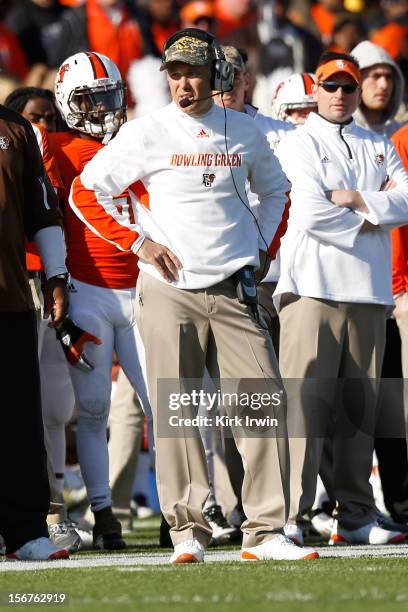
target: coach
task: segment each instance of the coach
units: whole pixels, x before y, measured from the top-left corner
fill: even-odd
[[[162,511],[171,528],[171,535],[175,549],[171,562],[194,562],[203,560],[203,550],[212,534],[201,513],[209,491],[206,465],[201,440],[190,436],[168,438],[157,435],[158,420],[168,413],[168,405],[158,405],[158,382],[162,379],[180,379],[181,388],[190,379],[201,379],[205,365],[216,379],[259,379],[257,391],[270,392],[280,387],[280,375],[267,329],[258,323],[250,307],[238,300],[234,275],[245,266],[259,267],[259,251],[264,259],[282,216],[289,184],[265,137],[250,117],[214,106],[211,92],[230,89],[232,68],[214,38],[200,30],[188,29],[177,33],[166,42],[161,69],[166,69],[173,102],[159,111],[123,126],[115,139],[90,162],[74,185],[72,195],[82,188],[94,191],[97,199],[111,217],[111,231],[104,236],[123,248],[137,251],[141,272],[138,282],[137,316],[147,353],[148,382],[155,422],[157,483]],[[237,437],[237,445],[246,469],[243,487],[243,506],[248,519],[242,527],[244,533],[243,558],[296,559],[318,554],[295,547],[283,535],[288,499],[288,447],[285,423],[281,423],[283,436],[266,438]],[[144,182],[150,197],[149,208],[138,206],[135,214],[139,235],[133,231],[121,238],[124,220],[115,210],[113,198],[138,179]],[[250,212],[245,187],[246,179],[260,200],[259,231]]]
[[[288,410],[305,414],[305,432],[298,431],[290,441],[291,461],[291,508],[289,520],[292,525],[313,503],[320,458],[322,432],[310,432],[309,408],[315,409],[319,398],[330,404],[335,398],[336,379],[359,380],[346,406],[354,429],[336,436],[334,442],[334,486],[337,504],[335,525],[330,540],[331,544],[357,543],[382,544],[403,539],[402,534],[385,530],[376,525],[372,490],[369,481],[372,463],[375,414],[376,378],[380,378],[385,340],[385,308],[393,303],[391,284],[390,228],[408,221],[408,177],[391,142],[383,136],[356,126],[352,117],[359,103],[361,79],[358,64],[352,56],[326,52],[317,67],[314,90],[319,113],[311,113],[303,127],[286,137],[278,147],[277,154],[292,184],[290,221],[281,249],[281,276],[274,296],[280,310],[280,366],[283,379],[316,379],[317,396],[308,399],[306,382],[297,390],[293,389],[293,403],[288,403]],[[336,415],[344,426],[346,414],[342,411]],[[366,393],[365,398],[356,396],[363,388]]]

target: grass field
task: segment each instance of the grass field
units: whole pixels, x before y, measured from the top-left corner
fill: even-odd
[[[238,561],[214,562],[202,565],[181,566],[159,565],[113,565],[109,567],[97,567],[49,569],[29,571],[12,571],[2,572],[0,563],[0,592],[65,592],[70,600],[67,606],[29,606],[30,611],[45,608],[49,610],[69,609],[81,612],[132,610],[151,612],[166,611],[200,612],[216,606],[219,612],[286,611],[323,612],[340,611],[345,612],[404,611],[408,609],[408,557],[327,558],[306,562],[270,562],[242,563]],[[129,553],[142,552],[157,553],[158,526],[150,519],[144,528],[142,522],[136,522],[136,531],[128,539]],[[72,558],[88,558],[86,552]]]

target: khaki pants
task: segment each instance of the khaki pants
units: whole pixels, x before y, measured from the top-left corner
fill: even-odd
[[[188,384],[188,379],[201,379],[206,365],[212,378],[229,379],[256,379],[257,391],[272,393],[281,387],[279,371],[268,331],[255,323],[246,307],[237,301],[233,281],[228,279],[206,290],[181,290],[170,286],[142,272],[138,280],[136,306],[138,323],[146,350],[148,384],[153,413],[156,450],[156,470],[158,491],[162,511],[170,526],[173,545],[195,537],[205,546],[211,537],[211,530],[202,515],[202,509],[209,492],[207,469],[202,442],[198,436],[170,437],[157,436],[159,411],[168,411],[168,405],[158,406],[158,382],[162,379],[180,379],[180,385]],[[236,444],[243,461],[245,472],[242,490],[243,505],[247,518],[242,527],[244,534],[244,546],[253,546],[280,533],[287,519],[289,466],[286,422],[283,418],[278,436],[266,438],[236,437]]]
[[[310,433],[311,416],[316,409],[316,395],[307,394],[311,388],[318,389],[319,401],[325,402],[329,409],[336,395],[336,379],[359,379],[364,389],[364,397],[359,405],[358,398],[351,397],[347,410],[362,411],[361,428],[353,431],[350,435],[337,435],[339,427],[334,432],[333,450],[334,456],[334,492],[337,504],[336,513],[340,524],[347,529],[355,529],[370,522],[373,518],[374,504],[372,490],[369,480],[372,466],[373,436],[367,433],[373,430],[376,417],[376,400],[380,376],[385,343],[385,307],[378,305],[344,303],[285,294],[281,301],[280,368],[287,390],[288,400],[289,443],[291,463],[290,493],[291,497],[289,522],[293,522],[313,506],[324,438]],[[296,418],[300,422],[293,436],[292,424]],[[286,379],[313,379],[313,381],[295,381],[291,382]]]
[[[115,515],[121,522],[124,529],[132,529],[132,518],[130,510],[131,493],[143,436],[144,415],[138,397],[123,371],[120,370],[117,382],[117,387],[111,405],[109,420],[110,430],[110,435],[108,447],[109,451],[109,471],[112,500],[112,508]]]

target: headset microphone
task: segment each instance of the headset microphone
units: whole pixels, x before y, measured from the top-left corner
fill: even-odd
[[[231,86],[228,90],[220,91],[218,91],[208,96],[202,98],[192,99],[186,98],[182,98],[179,102],[179,106],[182,108],[186,108],[190,106],[194,103],[196,102],[200,102],[211,98],[216,96],[220,94],[226,93],[232,90],[234,86]]]
[[[197,101],[196,99],[192,99],[184,98],[179,101],[179,106],[182,108],[186,108],[190,106],[195,102]]]

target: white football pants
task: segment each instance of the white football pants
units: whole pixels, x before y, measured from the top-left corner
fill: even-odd
[[[87,343],[84,348],[86,354],[95,367],[91,372],[85,372],[71,366],[70,371],[74,390],[78,416],[77,445],[81,471],[86,485],[92,511],[97,511],[112,504],[109,483],[109,462],[106,432],[111,396],[111,373],[113,352],[115,351],[121,366],[138,395],[145,413],[150,416],[150,407],[145,379],[145,364],[144,349],[134,316],[134,303],[136,291],[134,287],[126,289],[112,289],[96,286],[81,282],[73,278],[71,282],[69,315],[78,326],[103,340],[101,345]]]

